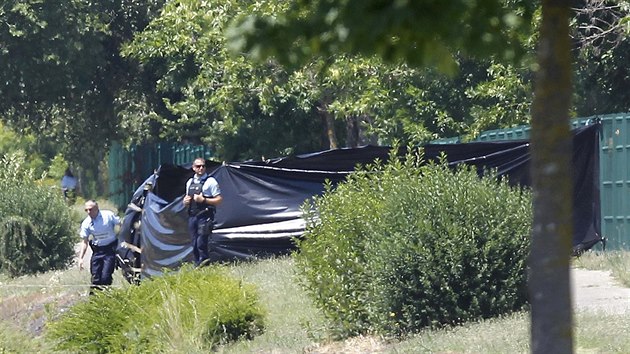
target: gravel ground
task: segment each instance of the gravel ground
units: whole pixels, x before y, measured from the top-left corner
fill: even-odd
[[[588,270],[576,268],[572,268],[571,273],[572,291],[574,308],[576,312],[596,312],[614,314],[623,314],[630,313],[630,288],[623,287],[612,277],[609,271]]]

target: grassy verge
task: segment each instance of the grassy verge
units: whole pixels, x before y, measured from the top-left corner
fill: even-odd
[[[580,268],[595,270],[601,270],[610,271],[613,277],[626,287],[630,287],[630,255],[628,251],[591,251],[585,253],[581,256],[573,260],[573,265]]]
[[[231,267],[233,274],[244,281],[249,283],[256,284],[260,292],[261,300],[268,312],[265,333],[249,341],[243,341],[220,348],[220,352],[229,353],[270,353],[299,352],[313,343],[324,339],[325,334],[323,318],[294,280],[294,270],[293,261],[289,258],[278,258],[252,263],[245,263]]]
[[[391,353],[502,353],[529,353],[529,316],[525,313],[517,313],[503,318],[468,324],[455,328],[436,331],[426,331],[418,334],[404,341],[387,344],[382,352]],[[630,353],[630,338],[624,334],[630,322],[630,316],[617,316],[590,314],[579,314],[575,317],[574,330],[574,347],[576,353]]]
[[[400,341],[369,337],[359,337],[340,342],[335,342],[325,334],[325,321],[308,300],[293,279],[293,266],[291,260],[283,258],[256,263],[244,264],[233,268],[234,274],[241,277],[246,281],[257,284],[262,293],[262,299],[269,310],[269,331],[249,342],[242,342],[219,349],[223,353],[302,353],[306,352],[327,353],[519,353],[529,353],[529,317],[527,313],[517,313],[499,318],[442,330],[427,330]],[[574,330],[575,349],[577,353],[630,353],[630,338],[623,333],[630,323],[630,315],[621,316],[585,313],[576,314]],[[620,260],[629,259],[627,252],[611,253],[607,261],[608,254],[587,254],[579,262],[601,262],[602,267],[597,268],[583,264],[583,268],[596,269],[610,269],[624,263]]]
[[[255,284],[268,313],[265,332],[251,340],[242,341],[217,348],[220,353],[450,353],[529,353],[529,316],[525,313],[518,313],[499,318],[441,330],[426,330],[404,340],[388,340],[372,337],[359,337],[340,342],[335,341],[327,335],[324,319],[295,282],[293,261],[286,257],[230,266],[231,273],[245,282]],[[48,344],[39,336],[34,336],[28,324],[33,322],[29,318],[37,313],[28,302],[43,291],[50,297],[41,310],[41,317],[52,316],[63,309],[68,294],[80,295],[85,293],[89,279],[88,273],[71,270],[18,279],[0,279],[0,306],[9,305],[8,301],[21,301],[24,312],[14,314],[20,318],[4,313],[0,325],[0,353],[52,352]],[[630,315],[619,316],[581,313],[575,316],[574,336],[576,353],[630,353],[630,338],[624,333],[630,325]],[[575,266],[591,269],[612,270],[613,274],[622,271],[627,264],[628,252],[593,253],[589,252],[575,261]],[[120,279],[116,279],[116,286],[126,286]],[[3,310],[18,308],[12,305]]]

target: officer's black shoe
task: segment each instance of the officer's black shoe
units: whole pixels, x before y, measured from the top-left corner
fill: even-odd
[[[197,268],[202,268],[207,266],[211,264],[211,260],[210,259],[206,259],[202,261],[197,265]]]

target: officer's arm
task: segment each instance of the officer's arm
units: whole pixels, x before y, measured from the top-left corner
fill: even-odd
[[[204,203],[210,205],[214,206],[218,206],[222,201],[223,199],[221,195],[220,194],[214,197],[204,197]]]
[[[81,270],[83,267],[83,259],[87,250],[88,246],[88,240],[87,238],[83,238],[82,240],[81,247],[79,254],[79,266]]]

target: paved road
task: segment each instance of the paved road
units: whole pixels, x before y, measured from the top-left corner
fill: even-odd
[[[572,291],[574,307],[576,312],[588,311],[589,312],[599,312],[615,314],[619,314],[630,313],[630,288],[622,287],[611,275],[609,271],[600,271],[571,268]]]

